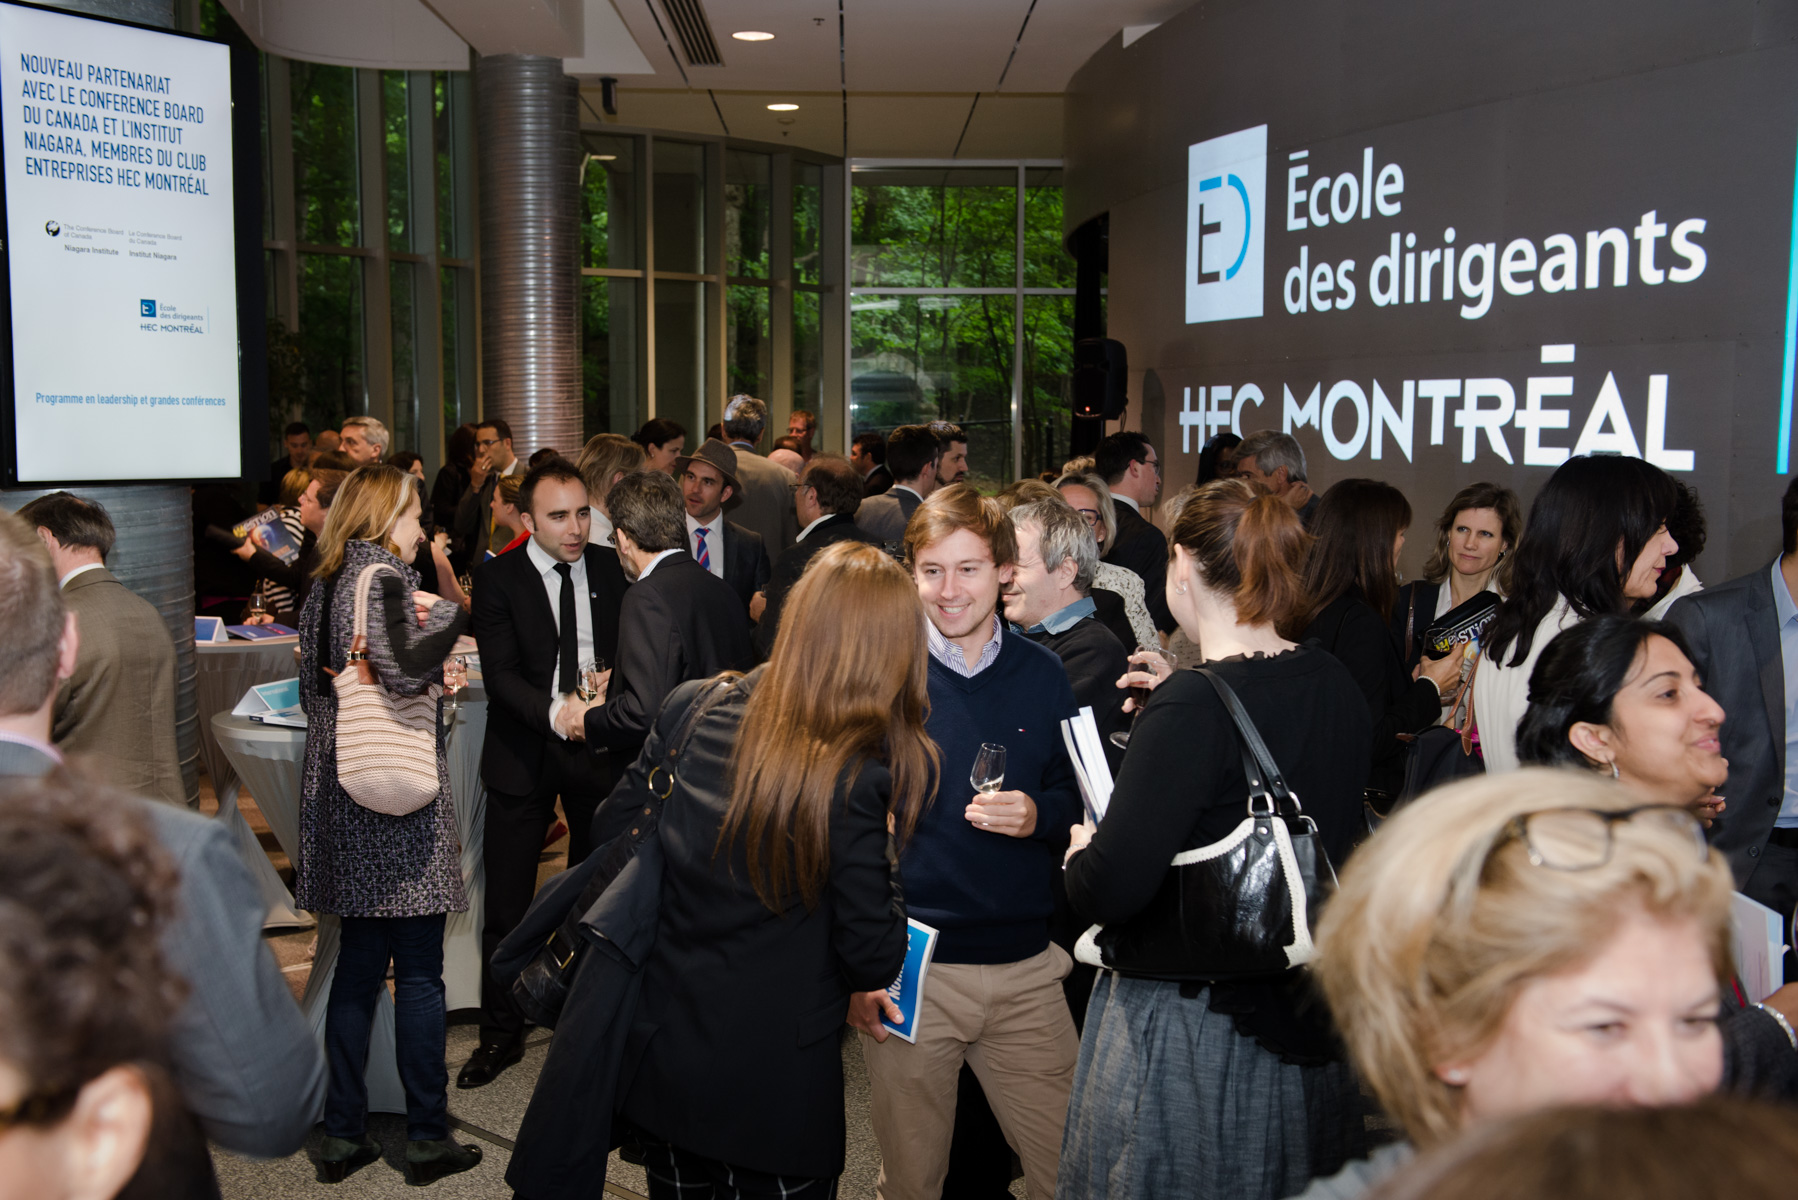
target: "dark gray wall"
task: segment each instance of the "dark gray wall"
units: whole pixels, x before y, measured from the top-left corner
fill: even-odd
[[[1263,396],[1240,413],[1241,430],[1290,427],[1305,447],[1315,488],[1352,475],[1382,477],[1405,490],[1417,514],[1406,568],[1421,564],[1430,521],[1456,488],[1480,478],[1510,484],[1528,500],[1553,468],[1524,461],[1531,393],[1550,423],[1534,434],[1543,451],[1576,448],[1590,423],[1599,449],[1628,446],[1675,469],[1701,490],[1712,528],[1700,573],[1714,582],[1762,563],[1777,550],[1782,381],[1785,377],[1798,122],[1798,5],[1660,0],[1491,5],[1200,2],[1126,49],[1115,39],[1074,76],[1066,105],[1066,227],[1110,212],[1109,334],[1129,347],[1134,425],[1146,391],[1166,397],[1156,437],[1171,490],[1191,481],[1206,429],[1180,420],[1225,387],[1224,426],[1245,386]],[[1210,163],[1189,181],[1189,146],[1266,125],[1265,194],[1260,206],[1262,315],[1187,323],[1189,182],[1252,176],[1252,163]],[[1202,193],[1207,238],[1193,292],[1214,299],[1243,240],[1232,187]],[[1429,302],[1403,302],[1404,254],[1443,250],[1454,228],[1455,298],[1443,302],[1438,260]],[[1588,235],[1619,229],[1627,249],[1626,283],[1613,286],[1613,251],[1604,248],[1596,287],[1586,288]],[[1527,242],[1536,266],[1511,272],[1519,296],[1494,283],[1489,306],[1478,300],[1482,280],[1514,241]],[[1552,235],[1569,235],[1577,251],[1574,288],[1549,293],[1544,286]],[[1311,293],[1318,265],[1351,262],[1352,304],[1319,312],[1311,301],[1343,299],[1341,288]],[[1369,278],[1398,235],[1398,303],[1375,304]],[[1389,162],[1404,174],[1389,216],[1361,198]],[[1478,391],[1476,419],[1512,410],[1502,427],[1457,427],[1469,389]],[[1302,230],[1288,229],[1289,170],[1303,164]],[[1453,381],[1434,439],[1430,381]],[[1291,272],[1307,264],[1304,311],[1292,311]],[[1325,225],[1309,220],[1310,185],[1334,176],[1320,200]],[[1671,244],[1676,227],[1690,220],[1683,243],[1703,250],[1703,269]],[[1409,457],[1389,426],[1401,425],[1411,395]]]

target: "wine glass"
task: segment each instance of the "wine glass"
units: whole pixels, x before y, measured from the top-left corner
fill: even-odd
[[[465,572],[457,577],[457,582],[464,595],[472,598],[473,586],[472,572]]]
[[[977,753],[970,775],[970,781],[976,792],[983,796],[995,793],[1002,788],[1006,762],[1006,749],[1003,745],[983,743]]]
[[[580,670],[577,683],[577,694],[583,702],[591,702],[597,698],[601,683],[601,676],[606,669],[606,663],[603,657],[598,657],[583,664]]]
[[[1132,729],[1115,731],[1109,735],[1110,742],[1121,749],[1127,749],[1130,741],[1135,721],[1139,718],[1152,690],[1148,687],[1134,686],[1129,689],[1135,704],[1132,714]],[[1138,652],[1156,655],[1172,669],[1177,669],[1177,660],[1173,653],[1165,649],[1140,647]],[[1134,671],[1138,665],[1133,663],[1131,666]]]
[[[457,654],[449,656],[444,665],[444,689],[450,693],[451,699],[448,709],[452,714],[460,710],[459,693],[467,686],[469,662],[466,655]]]
[[[245,623],[252,624],[259,623],[257,619],[267,615],[266,605],[265,582],[259,579],[254,584],[249,600]]]

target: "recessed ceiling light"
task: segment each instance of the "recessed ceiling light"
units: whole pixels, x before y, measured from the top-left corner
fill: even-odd
[[[744,41],[755,42],[773,40],[775,35],[769,32],[757,31],[738,31],[730,35],[735,39]]]
[[[796,111],[799,105],[791,103],[774,103],[766,106],[769,111],[780,112],[785,112]]]
[[[593,160],[598,161],[615,161],[617,156],[612,154],[598,154],[592,156]]]

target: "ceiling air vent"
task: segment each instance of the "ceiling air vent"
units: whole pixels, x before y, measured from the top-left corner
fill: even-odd
[[[662,0],[664,9],[668,15],[690,66],[723,66],[722,60],[709,21],[699,0]]]

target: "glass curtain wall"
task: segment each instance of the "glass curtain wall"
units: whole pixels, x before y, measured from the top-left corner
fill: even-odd
[[[375,415],[389,427],[394,449],[418,451],[432,471],[441,463],[444,434],[478,414],[471,82],[467,72],[362,70],[262,55],[264,247],[269,307],[271,459],[287,422],[303,419],[316,433],[357,415]],[[232,19],[215,0],[201,0],[198,31],[223,36]]]
[[[668,136],[608,126],[583,133],[582,304],[586,434],[633,431],[651,415],[676,421],[687,431],[689,448],[718,420],[728,396],[744,392],[767,400],[772,414],[767,450],[795,407],[820,415],[819,447],[840,447],[844,426],[837,387],[826,387],[828,360],[840,373],[841,354],[827,355],[828,302],[839,304],[836,336],[840,348],[840,240],[833,256],[825,249],[825,195],[833,170],[840,188],[841,167],[782,150],[716,139]]]
[[[882,163],[853,166],[850,223],[850,422],[851,434],[940,419],[956,422],[969,434],[970,480],[991,491],[1024,474],[1057,469],[1066,458],[1070,416],[1067,380],[1071,370],[1074,263],[1061,246],[1061,179],[1059,167],[1016,164],[955,165]]]

